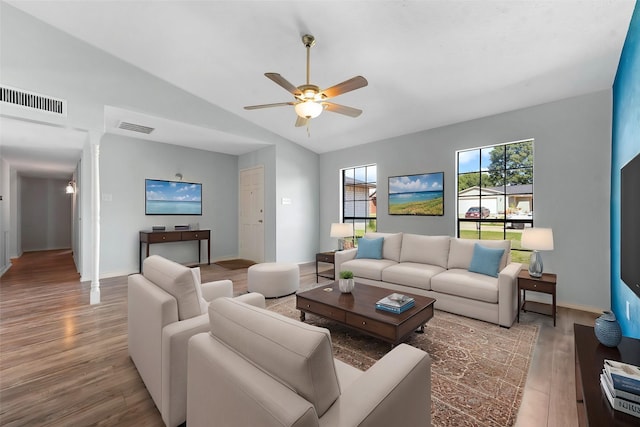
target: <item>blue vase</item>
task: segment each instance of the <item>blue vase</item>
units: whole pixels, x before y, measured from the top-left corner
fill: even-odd
[[[621,328],[613,312],[609,311],[604,311],[602,315],[595,320],[595,326],[594,328],[595,334],[600,343],[608,347],[616,347],[620,342],[622,338]]]

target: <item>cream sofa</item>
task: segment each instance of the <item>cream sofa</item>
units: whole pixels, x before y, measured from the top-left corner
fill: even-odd
[[[209,318],[207,312],[208,302],[216,298],[233,296],[233,289],[231,280],[226,280],[200,284],[199,268],[192,269],[156,255],[152,255],[144,260],[143,273],[128,276],[128,352],[166,425],[172,427],[179,425],[186,420],[187,364],[187,349],[188,339],[195,334],[209,330]],[[264,297],[257,293],[243,294],[238,299],[262,307],[266,306]]]
[[[333,358],[331,338],[328,330],[303,323],[266,310],[248,305],[234,299],[220,298],[209,304],[210,333],[197,334],[189,340],[188,361],[187,426],[194,427],[217,425],[229,427],[322,426],[332,427],[417,426],[431,426],[431,391],[430,357],[423,351],[402,343],[394,348],[365,372],[359,370]]]
[[[411,293],[436,298],[435,308],[446,311],[509,327],[513,324],[517,313],[517,276],[522,267],[521,263],[512,263],[510,256],[511,242],[507,240],[478,240],[454,238],[447,236],[431,236],[403,233],[366,233],[365,238],[383,238],[382,259],[356,258],[357,248],[335,252],[335,277],[339,277],[340,271],[348,270],[353,272],[356,282],[383,287],[394,291]],[[469,271],[476,243],[488,248],[503,248],[504,252],[499,263],[497,277]]]

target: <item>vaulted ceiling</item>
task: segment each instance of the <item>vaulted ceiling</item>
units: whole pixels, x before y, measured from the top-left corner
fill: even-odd
[[[612,86],[635,1],[631,0],[607,1],[317,1],[6,1],[12,6],[215,105],[271,133],[321,153],[606,89]],[[364,110],[360,117],[354,118],[326,111],[306,127],[294,127],[296,117],[292,106],[248,111],[242,108],[247,105],[293,101],[292,95],[264,76],[265,71],[279,73],[296,86],[304,83],[306,53],[300,37],[307,32],[318,40],[311,50],[311,82],[325,88],[360,74],[368,80],[368,86],[335,98],[334,102]],[[127,120],[127,111],[119,111],[119,119]]]

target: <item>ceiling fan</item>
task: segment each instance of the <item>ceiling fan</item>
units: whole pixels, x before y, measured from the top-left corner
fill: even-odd
[[[315,43],[315,37],[307,34],[302,37],[302,41],[307,51],[306,74],[306,84],[302,85],[296,87],[278,73],[265,73],[265,76],[275,82],[293,95],[296,101],[267,104],[249,106],[245,106],[244,109],[249,110],[293,105],[298,116],[295,125],[297,128],[308,124],[309,120],[318,116],[325,110],[353,117],[358,117],[362,112],[362,110],[329,102],[327,100],[348,92],[367,86],[368,82],[363,76],[357,76],[338,84],[322,90],[317,86],[310,83],[310,49]]]

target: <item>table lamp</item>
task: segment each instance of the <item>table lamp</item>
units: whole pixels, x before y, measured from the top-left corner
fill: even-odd
[[[338,250],[343,250],[344,242],[344,237],[348,237],[353,236],[352,225],[347,223],[332,223],[331,226],[330,237],[334,238],[338,238]]]
[[[529,269],[530,276],[538,278],[542,276],[543,272],[543,264],[541,256],[538,251],[551,250],[555,249],[554,248],[552,228],[525,228],[522,233],[521,238],[521,247],[527,249],[532,249],[533,251],[530,258]]]

